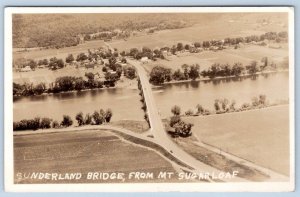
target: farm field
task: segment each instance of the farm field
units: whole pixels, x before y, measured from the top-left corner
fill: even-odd
[[[158,59],[157,61],[144,64],[144,68],[149,72],[151,71],[154,66],[160,65],[175,70],[180,69],[183,64],[200,64],[200,70],[207,69],[214,63],[226,64],[227,63],[231,65],[237,62],[241,62],[244,66],[248,64],[252,61],[256,61],[260,64],[260,60],[264,57],[268,57],[269,62],[273,62],[279,65],[283,65],[287,64],[288,51],[283,43],[283,48],[277,49],[273,49],[265,46],[249,45],[245,45],[240,48],[236,49],[232,49],[232,48],[214,52],[215,51],[205,51],[198,53],[192,53],[186,52],[178,55],[174,55],[168,56],[168,60],[164,60]],[[44,82],[49,83],[54,82],[57,77],[66,76],[84,77],[84,74],[87,72],[100,73],[104,79],[104,75],[102,69],[101,65],[93,69],[89,69],[81,68],[77,69],[71,66],[61,69],[58,71],[52,71],[48,69],[36,69],[35,71],[25,72],[14,72],[13,77],[14,82],[21,84],[25,83],[31,83],[35,84],[37,83]]]
[[[144,68],[149,72],[151,71],[154,66],[159,65],[169,68],[174,69],[172,70],[180,69],[183,64],[200,64],[200,70],[207,69],[214,63],[227,64],[233,65],[235,63],[240,62],[245,66],[252,61],[257,61],[260,65],[262,57],[268,57],[268,61],[276,63],[278,65],[283,65],[287,64],[288,52],[284,44],[283,48],[277,49],[270,48],[265,46],[251,45],[245,45],[240,48],[236,49],[231,48],[218,51],[214,52],[215,51],[205,51],[198,53],[191,53],[187,52],[177,55],[172,55],[167,57],[167,60],[163,60],[159,59],[154,62],[149,62],[148,64],[144,64]]]
[[[176,172],[170,163],[153,151],[124,141],[107,131],[101,130],[98,131],[86,130],[84,131],[72,131],[64,133],[40,134],[20,136],[14,136],[14,166],[15,174],[20,173],[40,172],[55,173],[71,173],[81,172],[84,178],[88,172],[117,172],[121,172],[127,174],[130,172],[152,172],[156,175],[161,171]],[[76,183],[93,183],[108,182],[101,180],[86,180],[85,178],[71,182]],[[43,183],[42,180],[31,179],[31,181],[25,179],[21,181],[15,178],[15,182],[22,183]],[[161,181],[156,179],[149,179],[147,180],[138,180],[146,182]],[[129,182],[138,181],[132,179],[126,179],[125,182]],[[69,182],[66,180],[61,180],[60,183]],[[45,181],[49,184],[49,179]]]
[[[117,48],[121,51],[122,50],[128,50],[131,48],[135,47],[140,49],[141,47],[146,46],[151,48],[167,46],[171,46],[179,42],[186,43],[192,43],[197,41],[201,42],[205,40],[219,39],[223,39],[227,37],[234,37],[254,35],[259,35],[264,33],[268,31],[286,31],[287,29],[283,24],[284,18],[287,16],[283,16],[277,15],[267,19],[268,21],[270,18],[270,23],[267,24],[262,22],[263,19],[261,15],[256,13],[251,15],[241,15],[237,21],[236,17],[232,17],[224,15],[216,20],[202,21],[198,21],[198,23],[190,27],[180,29],[166,30],[156,32],[152,34],[129,38],[127,41],[115,41],[111,42],[111,46]],[[271,17],[272,14],[268,15]]]
[[[282,174],[289,175],[289,162],[290,158],[289,153],[289,105],[283,105],[264,109],[242,112],[218,115],[214,115],[201,117],[188,117],[183,119],[194,124],[193,132],[200,141],[219,148],[224,151],[228,152],[241,158],[246,159],[264,167],[269,168]]]
[[[254,35],[259,35],[269,31],[273,31],[278,32],[287,30],[287,28],[284,24],[287,16],[284,14],[281,15],[277,13],[274,15],[271,13],[267,15],[266,14],[262,15],[258,13],[244,15],[239,13],[238,21],[236,15],[227,15],[225,14],[221,17],[216,17],[215,20],[197,20],[193,26],[179,29],[165,30],[155,32],[152,34],[142,34],[128,38],[127,40],[114,40],[108,43],[114,48],[116,48],[120,51],[124,50],[127,51],[131,48],[135,47],[141,49],[144,45],[151,48],[167,46],[171,46],[179,42],[188,43],[192,43],[197,41],[201,42],[205,40],[219,39],[223,39],[227,37],[234,37]],[[106,46],[102,40],[97,41],[89,41],[77,46],[58,49],[53,49],[39,50],[24,52],[14,52],[13,55],[14,59],[23,58],[29,58],[37,60],[47,58],[51,58],[54,56],[64,59],[70,53],[76,55],[81,52],[87,52],[87,50]]]
[[[88,72],[99,73],[101,78],[104,78],[104,75],[102,71],[102,66],[95,67],[94,69],[78,68],[78,69],[73,66],[69,66],[62,68],[63,69],[53,71],[47,68],[39,69],[39,68],[34,71],[24,72],[15,72],[14,70],[13,77],[13,82],[20,84],[29,83],[37,84],[42,82],[48,84],[54,82],[56,78],[64,76],[68,76],[79,77],[85,78],[85,73]],[[95,77],[99,77],[97,74]]]
[[[33,51],[21,52],[13,52],[13,58],[16,59],[22,58],[38,60],[43,59],[49,59],[53,57],[62,58],[64,61],[68,54],[73,54],[75,58],[79,53],[83,52],[87,53],[88,49],[95,49],[101,47],[105,47],[104,42],[103,40],[97,40],[95,41],[89,41],[82,44],[80,44],[76,46],[63,48],[57,49],[34,50]]]

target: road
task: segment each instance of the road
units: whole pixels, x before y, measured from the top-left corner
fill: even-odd
[[[195,173],[206,173],[215,174],[222,173],[221,171],[205,164],[196,159],[184,151],[179,147],[171,140],[166,132],[159,113],[157,108],[155,102],[152,92],[151,86],[145,70],[138,61],[127,59],[128,63],[134,66],[137,70],[141,83],[147,107],[147,112],[149,119],[151,127],[151,132],[153,135],[155,140],[159,144],[169,152],[175,157],[181,161],[187,164],[193,168]],[[247,180],[237,177],[236,177],[229,180],[232,182],[243,182]],[[222,180],[227,182],[228,180]]]

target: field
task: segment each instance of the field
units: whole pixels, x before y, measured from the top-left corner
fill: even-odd
[[[116,48],[120,51],[129,49],[135,47],[141,49],[144,45],[153,49],[156,47],[171,46],[179,42],[188,43],[192,43],[197,41],[201,42],[205,40],[219,39],[223,39],[227,37],[235,37],[253,35],[259,35],[269,31],[273,31],[278,32],[283,31],[287,31],[286,19],[287,15],[275,13],[264,14],[257,13],[247,14],[219,14],[215,16],[208,17],[199,15],[192,19],[194,24],[193,26],[179,29],[166,30],[158,31],[152,34],[148,34],[142,33],[131,37],[126,40],[114,40],[108,43],[113,47]],[[74,47],[69,47],[61,49],[53,49],[39,50],[24,52],[13,52],[14,59],[22,58],[29,58],[37,60],[39,59],[50,58],[54,56],[64,59],[68,54],[72,53],[76,55],[81,52],[87,52],[88,49],[100,48],[98,47],[105,46],[103,41],[99,40],[100,41],[89,41]]]
[[[253,162],[264,167],[269,168],[282,174],[289,175],[289,124],[289,114],[288,105],[283,105],[264,109],[228,114],[207,116],[203,117],[192,117],[184,118],[185,120],[194,124],[193,131],[200,141],[219,148],[223,151],[225,151],[242,158]]]
[[[19,136],[14,136],[14,166],[15,174],[20,173],[44,172],[51,173],[72,173],[81,172],[85,178],[88,172],[121,172],[127,174],[130,172],[153,172],[155,176],[161,171],[175,172],[171,164],[156,153],[148,149],[124,141],[114,135],[108,131],[103,130],[99,131],[87,131],[45,134],[39,134]],[[28,179],[19,180],[15,177],[15,183],[50,183],[51,181]],[[73,183],[103,183],[108,181],[98,180],[88,180],[83,178],[79,180],[73,180]],[[156,179],[149,179],[145,180],[140,180],[144,182],[156,182],[161,181]],[[125,182],[134,182],[139,180],[126,179]],[[69,182],[66,180],[62,180],[59,183]],[[114,182],[122,182],[117,180]],[[169,181],[175,181],[171,179]]]
[[[199,64],[201,70],[209,68],[212,64],[216,63],[225,64],[227,63],[231,65],[238,62],[242,63],[245,66],[252,61],[257,61],[260,65],[262,57],[268,57],[269,63],[273,62],[277,64],[277,65],[281,65],[285,64],[288,56],[288,51],[285,44],[282,44],[282,48],[278,49],[273,49],[265,46],[251,45],[245,45],[240,48],[236,49],[230,48],[219,51],[213,52],[215,51],[205,51],[198,53],[188,53],[188,52],[177,55],[167,56],[168,60],[162,60],[160,59],[154,62],[149,62],[148,64],[144,64],[144,66],[149,72],[154,66],[158,65],[165,66],[163,67],[174,69],[172,70],[180,69],[183,64]]]
[[[44,59],[49,59],[53,57],[62,58],[64,61],[68,54],[73,54],[76,59],[77,54],[81,53],[82,52],[87,53],[89,48],[90,49],[96,49],[100,47],[105,47],[104,43],[105,42],[101,40],[97,40],[95,41],[89,41],[82,44],[80,44],[76,46],[63,48],[57,49],[34,50],[30,51],[14,52],[13,54],[13,58],[15,59],[24,58],[37,60]]]
[[[270,15],[261,16],[260,14],[256,13],[254,14],[239,16],[238,21],[235,15],[224,15],[216,20],[200,20],[193,26],[180,29],[166,30],[161,31],[148,35],[143,35],[138,37],[134,37],[130,38],[126,41],[116,41],[111,43],[112,46],[117,48],[121,51],[122,50],[128,50],[133,47],[140,48],[146,46],[151,48],[167,46],[171,46],[179,42],[186,43],[192,43],[197,41],[201,42],[205,40],[219,39],[223,39],[227,37],[235,37],[253,35],[259,35],[264,33],[267,31],[286,31],[287,29],[285,23],[286,16],[276,14],[272,16]],[[268,24],[262,22],[265,20],[269,20]]]
[[[48,84],[54,82],[56,78],[64,76],[68,76],[81,77],[85,79],[85,73],[88,72],[99,73],[101,78],[104,78],[104,75],[102,71],[102,66],[96,67],[94,69],[78,68],[78,69],[72,66],[68,66],[63,68],[59,70],[53,71],[47,68],[37,69],[35,71],[25,72],[14,72],[13,75],[13,82],[20,84],[29,83],[37,84],[42,82]],[[98,75],[94,76],[97,80]]]

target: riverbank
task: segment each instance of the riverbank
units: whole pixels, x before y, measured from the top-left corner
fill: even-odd
[[[281,105],[262,109],[252,110],[236,113],[231,113],[219,115],[191,117],[182,117],[183,120],[194,124],[192,131],[195,138],[193,143],[186,143],[185,146],[191,151],[195,151],[198,142],[205,144],[218,150],[221,155],[222,151],[251,162],[255,164],[282,174],[289,177],[290,159],[289,153],[290,145],[289,137],[290,138],[289,121],[289,105]]]
[[[162,83],[165,84],[175,84],[191,82],[211,81],[217,80],[230,79],[243,77],[260,76],[258,75],[269,74],[276,73],[289,72],[289,70],[287,68],[286,70],[270,71],[257,72],[257,73],[252,75],[250,74],[245,74],[237,76],[230,76],[222,77],[208,78],[210,77],[204,78],[200,78],[193,80],[192,79],[176,81],[174,80],[167,82]],[[153,88],[162,87],[162,85],[157,86],[153,85],[152,86]]]

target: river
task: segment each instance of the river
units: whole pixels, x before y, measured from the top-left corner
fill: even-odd
[[[166,84],[161,87],[153,89],[154,96],[159,110],[162,117],[167,117],[171,115],[170,109],[176,104],[180,106],[183,113],[189,109],[196,110],[196,105],[200,104],[207,109],[213,109],[215,99],[227,98],[229,101],[236,100],[236,107],[246,102],[251,102],[251,98],[260,94],[265,94],[270,102],[274,102],[280,100],[287,100],[289,97],[289,72],[261,75],[254,79],[249,77],[227,79],[208,81],[202,81],[186,82],[171,84]],[[74,118],[78,112],[91,113],[95,110],[111,108],[113,112],[113,121],[125,119],[143,120],[143,112],[141,109],[140,97],[137,90],[121,89],[103,89],[87,91],[63,93],[51,95],[46,95],[26,97],[15,99],[13,105],[14,121],[38,116],[41,117],[49,117],[59,121],[61,120],[63,114],[69,115]]]

